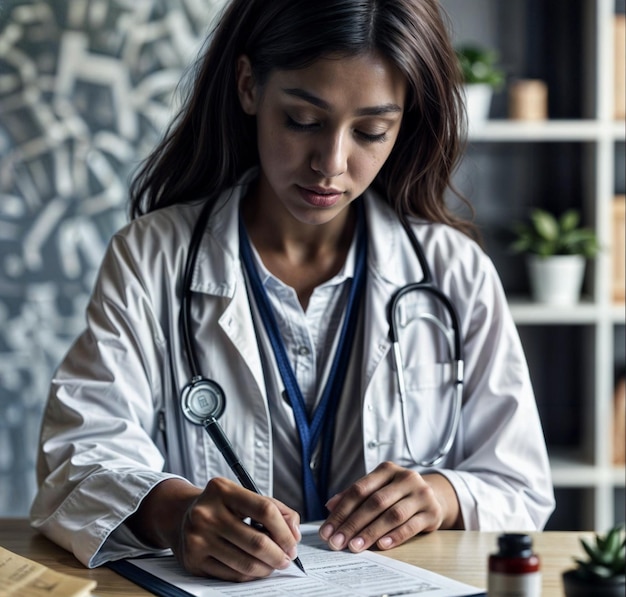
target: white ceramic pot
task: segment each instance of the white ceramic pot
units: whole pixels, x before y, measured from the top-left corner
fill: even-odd
[[[489,117],[493,93],[493,88],[487,84],[470,84],[464,86],[468,126],[469,130],[475,130],[485,123]]]
[[[554,305],[569,305],[576,304],[580,299],[585,267],[585,257],[578,255],[557,255],[544,258],[534,255],[529,255],[527,260],[532,296],[536,302]]]

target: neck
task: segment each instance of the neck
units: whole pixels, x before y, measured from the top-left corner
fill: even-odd
[[[279,255],[297,265],[313,261],[326,255],[347,251],[353,238],[356,222],[356,213],[353,205],[345,209],[328,222],[321,224],[308,224],[295,219],[291,213],[276,202],[271,205],[265,204],[261,199],[257,189],[253,189],[243,200],[241,206],[242,217],[252,242],[260,254],[269,253]]]
[[[285,210],[263,207],[254,195],[250,195],[242,201],[241,211],[248,235],[267,269],[274,275],[285,283],[294,288],[304,309],[306,309],[310,297],[314,289],[337,274],[345,262],[356,227],[356,212],[354,206],[345,209],[328,223],[317,225],[310,225],[297,221]]]

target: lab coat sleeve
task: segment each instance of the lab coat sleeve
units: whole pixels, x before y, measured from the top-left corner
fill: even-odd
[[[39,490],[31,510],[32,526],[72,553],[86,566],[93,567],[110,560],[154,551],[137,539],[123,523],[155,485],[172,475],[164,472],[164,456],[157,446],[158,428],[158,404],[163,394],[166,340],[154,307],[158,298],[143,280],[143,274],[122,236],[115,236],[107,251],[87,311],[87,326],[68,353],[53,378],[41,430],[38,469]]]
[[[460,310],[464,341],[466,379],[459,439],[451,466],[436,471],[446,476],[453,485],[458,497],[466,529],[491,530],[535,530],[543,528],[554,508],[554,496],[546,446],[523,349],[498,276],[492,262],[478,250],[473,269],[458,277],[455,284],[449,283],[449,290]]]

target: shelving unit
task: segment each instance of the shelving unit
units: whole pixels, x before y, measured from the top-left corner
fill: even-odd
[[[501,274],[526,351],[548,444],[558,508],[546,528],[574,530],[589,529],[602,531],[624,517],[625,469],[613,465],[611,449],[612,410],[616,365],[624,369],[624,338],[625,308],[612,302],[611,293],[612,200],[617,193],[624,193],[618,170],[626,138],[626,123],[614,120],[613,91],[613,27],[615,11],[623,10],[623,3],[612,0],[580,0],[568,3],[564,1],[517,0],[441,0],[451,19],[456,43],[475,39],[479,44],[496,46],[516,75],[547,80],[549,90],[558,87],[580,62],[581,78],[571,89],[573,109],[561,96],[551,107],[549,120],[542,122],[508,121],[501,103],[492,105],[492,119],[479,128],[472,126],[467,156],[456,185],[476,206],[476,220],[485,235],[486,247]],[[509,255],[502,233],[513,221],[525,217],[532,206],[540,206],[558,213],[572,206],[581,210],[585,224],[595,228],[603,248],[597,259],[588,266],[582,303],[566,308],[534,304],[527,298],[526,275],[521,259]],[[568,32],[555,34],[561,44],[580,42],[570,59],[562,47],[543,60],[558,62],[548,68],[537,55],[529,57],[529,34],[544,50],[553,42],[538,39],[532,28],[534,19],[538,19],[537,30],[547,35],[560,15],[568,15]],[[506,30],[517,22],[520,30]],[[516,189],[515,180],[523,180],[521,187]],[[579,29],[573,32],[572,21]]]

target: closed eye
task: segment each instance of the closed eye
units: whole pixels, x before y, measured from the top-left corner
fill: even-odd
[[[297,131],[311,131],[316,130],[322,126],[319,122],[312,122],[306,123],[300,122],[287,115],[286,118],[286,124],[287,128]],[[367,143],[372,143],[383,142],[387,139],[386,132],[375,134],[368,133],[359,130],[355,130],[356,135]]]
[[[387,138],[386,133],[375,134],[371,134],[360,131],[356,131],[357,135],[367,142],[371,143],[382,142],[386,141]]]
[[[294,130],[306,131],[315,129],[315,128],[319,127],[319,123],[313,122],[304,123],[294,120],[291,116],[286,116],[286,122],[287,128]]]

